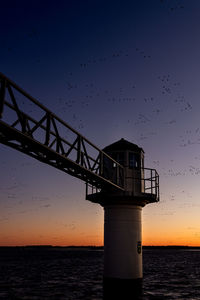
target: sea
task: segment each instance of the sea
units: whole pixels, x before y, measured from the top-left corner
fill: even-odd
[[[103,290],[103,249],[92,247],[85,248],[69,247],[0,247],[0,300],[16,300],[20,299],[41,300],[51,299],[76,300],[101,300],[106,299]],[[143,273],[144,277],[141,294],[139,299],[145,300],[154,299],[161,300],[168,299],[170,300],[175,299],[200,300],[200,248],[158,248],[150,247],[143,250]],[[121,296],[120,300],[126,300],[126,297]],[[134,295],[131,299],[137,299]],[[111,296],[110,299],[116,299]]]

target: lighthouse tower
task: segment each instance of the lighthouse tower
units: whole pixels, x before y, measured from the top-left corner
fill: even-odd
[[[103,206],[104,210],[104,284],[112,284],[116,288],[120,282],[129,283],[133,286],[138,285],[141,281],[143,276],[142,267],[142,208],[149,203],[153,203],[159,201],[159,185],[157,172],[153,169],[144,168],[144,153],[143,149],[134,144],[122,139],[104,148],[103,151],[124,167],[124,174],[123,181],[124,190],[119,190],[113,187],[103,189],[99,192],[91,193],[86,195],[86,199],[98,203]],[[109,178],[118,178],[116,164],[106,166],[107,161],[104,160],[103,176]]]
[[[143,149],[134,144],[122,139],[108,146],[102,151],[79,133],[19,87],[12,81],[0,73],[0,142],[14,149],[24,153],[36,159],[63,171],[86,182],[86,199],[99,204],[103,206],[105,214],[104,227],[104,291],[111,291],[111,297],[108,292],[108,299],[137,299],[130,293],[134,286],[138,287],[142,277],[142,258],[141,215],[142,209],[146,204],[157,202],[159,198],[159,178],[156,170],[144,168],[144,153]],[[22,96],[39,110],[38,118],[26,111],[20,100]],[[62,138],[63,134],[67,130],[70,136]],[[118,293],[120,286],[123,294]]]

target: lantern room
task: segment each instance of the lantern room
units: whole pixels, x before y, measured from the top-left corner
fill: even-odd
[[[104,287],[108,286],[108,290],[110,290],[110,282],[114,282],[114,286],[118,286],[120,282],[126,282],[133,288],[133,282],[141,282],[142,276],[142,207],[149,203],[153,203],[159,201],[159,178],[155,169],[144,168],[144,152],[142,148],[124,139],[122,139],[104,148],[102,154],[99,159],[99,176],[104,178],[108,183],[99,189],[93,186],[89,189],[89,184],[86,184],[86,199],[92,202],[99,203],[104,209]]]
[[[100,192],[89,194],[88,191],[85,198],[93,202],[97,202],[104,205],[113,201],[121,202],[121,200],[130,204],[132,203],[143,206],[149,203],[157,202],[159,199],[159,178],[157,173],[155,169],[144,168],[144,150],[140,147],[122,138],[118,141],[104,148],[103,150],[106,155],[103,158],[103,165],[102,176],[108,180],[115,182],[119,185],[123,186],[123,189],[119,190],[112,186],[108,187],[102,188]],[[119,171],[123,170],[123,176]],[[102,204],[102,199],[104,200]]]
[[[144,165],[144,153],[143,149],[134,144],[129,142],[124,139],[122,139],[110,145],[102,150],[124,167],[124,188],[125,192],[131,195],[136,195],[144,191],[144,171],[143,173]],[[116,172],[115,168],[117,168],[113,162],[113,166],[109,169],[110,177]],[[107,169],[104,163],[105,170]]]

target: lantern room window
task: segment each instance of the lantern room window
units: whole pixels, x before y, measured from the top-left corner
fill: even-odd
[[[116,153],[112,153],[111,156],[113,159],[117,161],[117,162],[123,166],[125,165],[125,156],[124,152],[114,152]],[[113,163],[113,167],[116,167],[116,163]]]
[[[140,162],[139,164],[140,159],[139,155],[135,154],[136,153],[129,152],[129,168],[139,168],[140,166]]]

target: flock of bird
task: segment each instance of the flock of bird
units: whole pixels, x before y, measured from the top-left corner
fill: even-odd
[[[171,109],[177,112],[186,112],[192,111],[193,108],[191,103],[181,94],[181,82],[176,80],[169,74],[162,74],[154,78],[154,81],[158,80],[158,90],[160,90],[160,95],[152,96],[154,95],[144,97],[138,96],[142,88],[138,86],[136,82],[129,83],[125,86],[119,86],[115,88],[115,90],[103,87],[95,82],[85,82],[85,81],[77,83],[75,80],[75,72],[69,71],[65,74],[66,94],[59,97],[56,103],[57,114],[61,113],[61,117],[65,116],[65,118],[70,117],[73,128],[80,130],[84,130],[87,122],[84,119],[85,112],[95,107],[96,103],[100,103],[106,106],[114,105],[116,109],[118,104],[120,109],[123,107],[129,107],[134,112],[133,117],[126,120],[129,126],[136,126],[145,125],[149,127],[151,123],[164,114],[166,101],[171,105]],[[97,62],[102,63],[117,58],[123,60],[126,56],[130,61],[131,57],[132,49],[129,54],[128,51],[119,50],[103,59],[99,58],[89,60],[85,63],[80,64],[81,68]],[[141,54],[141,59],[151,58],[149,54],[148,56],[145,51],[137,47],[135,47],[135,53]],[[163,124],[170,126],[176,125],[177,121],[175,117],[165,121],[163,119]],[[183,138],[180,144],[181,147],[195,143],[189,139],[187,140]],[[138,141],[142,141],[150,137],[148,130],[145,135],[143,132],[138,138]],[[34,106],[30,103],[28,114],[34,112]],[[22,101],[23,107],[25,101]]]
[[[200,131],[199,127],[192,130],[186,130],[184,133],[184,135],[180,135],[179,138],[180,138],[180,142],[179,146],[182,147],[190,146],[195,145],[199,145],[200,143]]]
[[[182,9],[180,10],[184,9],[185,6],[183,5],[183,1],[179,0],[173,1],[174,2],[167,0],[160,0],[161,5],[162,4],[166,4],[166,8],[167,8],[169,13],[170,13],[177,12],[175,11]],[[173,6],[172,4],[173,2]]]
[[[152,118],[161,114],[164,110],[162,107],[166,99],[164,96],[172,97],[170,98],[171,104],[174,109],[178,108],[180,112],[184,112],[192,110],[192,104],[181,95],[180,88],[180,82],[175,81],[171,79],[170,74],[166,75],[157,76],[160,84],[161,95],[158,100],[158,96],[153,96],[141,98],[137,96],[139,89],[136,84],[130,84],[127,88],[128,92],[127,93],[126,88],[122,87],[117,88],[113,95],[113,90],[105,89],[93,83],[81,84],[82,83],[77,84],[72,82],[72,77],[71,82],[67,81],[67,85],[69,93],[67,96],[68,100],[63,98],[59,98],[58,104],[62,106],[62,111],[65,112],[69,110],[69,109],[73,110],[73,106],[77,108],[77,104],[79,108],[88,109],[97,102],[102,102],[102,106],[106,100],[109,104],[118,105],[116,104],[127,105],[132,104],[137,107],[141,106],[141,101],[143,101],[147,108],[144,107],[144,111],[148,110],[148,115],[152,116]],[[133,122],[136,126],[138,124],[150,122],[150,118],[143,113],[139,113],[137,119]],[[164,123],[171,125],[176,123],[176,119],[171,119]],[[130,118],[126,122],[131,123]],[[73,89],[77,89],[76,90],[73,95]],[[78,92],[78,90],[81,94],[81,98]]]
[[[83,68],[91,67],[91,65],[98,64],[107,63],[111,63],[116,62],[116,59],[122,59],[124,58],[129,59],[132,53],[126,50],[127,51],[121,50],[116,51],[118,52],[113,52],[112,54],[108,56],[95,58],[89,59],[87,61],[83,62],[80,63],[80,67]],[[137,47],[131,51],[135,51],[140,58],[146,59],[150,59],[151,57],[151,55],[144,50]],[[72,72],[69,73],[72,74]]]
[[[127,118],[126,122],[131,126],[146,126],[146,132],[138,134],[137,140],[141,142],[156,135],[156,131],[149,132],[149,128],[156,117],[160,117],[164,114],[166,98],[169,101],[172,111],[178,109],[178,113],[185,113],[190,112],[194,109],[191,103],[181,92],[181,82],[176,80],[169,74],[162,74],[156,77],[158,85],[159,94],[147,96],[138,96],[139,92],[141,88],[135,82],[131,82],[127,88],[123,86],[118,87],[114,90],[100,85],[94,82],[82,82],[77,83],[75,80],[76,72],[70,71],[65,74],[65,80],[66,94],[59,97],[56,103],[57,111],[62,113],[62,117],[71,115],[72,126],[77,129],[84,130],[87,122],[83,120],[85,112],[90,111],[90,106],[94,107],[96,102],[102,101],[102,105],[108,106],[112,111],[112,105],[121,109],[122,105],[134,110],[134,119]],[[128,61],[132,58],[134,52],[135,57],[148,63],[154,57],[147,51],[139,47],[129,50],[118,50],[106,56],[93,58],[89,58],[79,64],[80,70],[85,72],[94,67],[98,69],[98,65],[102,64],[110,66],[111,63],[119,63],[125,60]],[[191,131],[185,132],[180,137],[179,146],[184,147],[196,144],[200,144],[200,128]],[[174,170],[173,168],[163,171],[163,176],[184,176],[189,174],[194,176],[200,174],[200,167],[189,165],[188,168],[180,171]],[[160,0],[161,4],[166,4],[169,11],[172,12],[184,8],[180,1],[175,1],[174,7],[165,0]],[[8,188],[4,191],[7,198],[11,200],[16,198],[16,193],[12,191],[18,188],[17,184]],[[163,119],[163,124],[167,126],[175,126],[178,122],[176,118],[169,117],[167,121]],[[31,39],[37,37],[37,30],[34,29],[26,36]],[[32,200],[47,201],[50,199],[39,196],[33,196]],[[154,166],[159,168],[162,165],[159,160],[153,160]],[[50,208],[50,203],[41,204],[39,208]],[[31,114],[35,110],[32,104],[27,112]],[[175,197],[173,194],[170,201],[174,201]],[[140,107],[140,111],[136,114],[137,107]],[[73,231],[74,225],[68,225]],[[194,158],[200,161],[200,156]],[[27,167],[24,163],[21,168]],[[190,139],[192,135],[195,139]],[[5,220],[5,218],[0,220]]]

